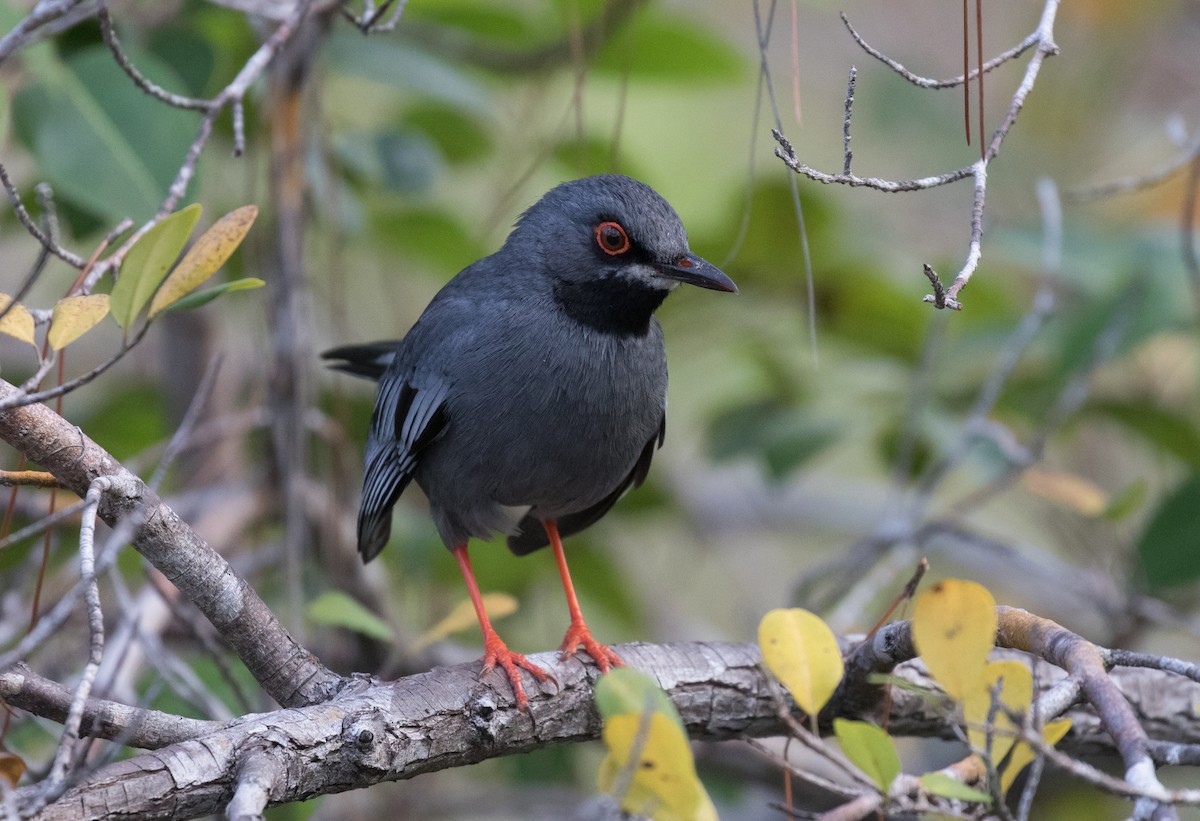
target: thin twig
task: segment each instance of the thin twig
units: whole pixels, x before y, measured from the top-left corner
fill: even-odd
[[[0,401],[0,411],[42,402],[68,393],[89,383],[104,372],[118,361],[144,338],[151,324],[146,322],[132,340],[128,340],[113,356],[82,375],[52,388],[33,393],[28,393],[30,383],[35,384],[32,377],[18,392]],[[53,364],[53,356],[47,357],[47,361]]]
[[[843,137],[843,175],[851,175],[852,152],[850,147],[851,139],[851,121],[855,90],[856,77],[857,71],[853,64],[850,69],[844,106]]]
[[[773,133],[780,146],[775,153],[793,170],[818,182],[868,188],[889,193],[930,189],[972,176],[974,183],[968,250],[965,261],[950,286],[927,297],[925,301],[939,308],[961,309],[958,296],[978,268],[982,253],[983,220],[986,194],[988,164],[998,156],[1003,141],[1011,129],[1037,79],[1042,64],[1046,57],[1059,52],[1053,38],[1053,26],[1060,0],[1047,0],[1039,24],[1033,35],[1017,47],[1002,55],[1007,60],[1036,45],[1021,82],[1013,95],[1008,112],[979,160],[969,166],[939,175],[915,180],[893,181],[875,177],[860,177],[847,172],[840,174],[827,174],[800,162],[792,145],[777,128]],[[906,71],[903,67],[867,46],[843,15],[843,19],[852,35],[863,47],[911,81],[924,86],[933,84]],[[967,76],[982,76],[982,71]]]
[[[869,45],[850,23],[844,11],[840,16],[844,24],[855,41],[864,51],[886,65],[909,82],[919,87],[932,89],[949,88],[963,84],[965,80],[975,79],[980,73],[978,69],[971,71],[966,75],[944,80],[925,78],[912,73],[901,64]],[[1030,34],[1022,42],[983,64],[983,73],[987,73],[1022,54],[1029,49],[1038,44],[1040,37],[1040,30]]]
[[[50,239],[32,219],[21,200],[19,193],[9,178],[7,170],[4,165],[0,162],[0,184],[4,187],[16,215],[23,226],[46,250],[77,269],[83,269],[85,262],[83,258],[59,246]]]
[[[213,107],[213,100],[193,98],[175,94],[154,83],[143,75],[134,65],[122,48],[112,23],[105,0],[101,0],[97,13],[98,20],[103,38],[118,65],[143,92],[168,105],[181,109],[206,112]]]

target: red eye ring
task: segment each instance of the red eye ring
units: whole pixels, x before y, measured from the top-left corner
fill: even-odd
[[[629,251],[631,247],[631,242],[624,228],[616,222],[606,221],[599,224],[595,230],[595,238],[598,245],[603,252],[612,256],[623,254]]]

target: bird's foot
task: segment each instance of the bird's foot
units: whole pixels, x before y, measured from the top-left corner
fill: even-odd
[[[504,670],[512,686],[518,709],[524,712],[528,710],[528,698],[524,690],[521,680],[520,670],[523,669],[530,673],[539,684],[555,680],[553,676],[529,660],[522,654],[511,651],[497,634],[493,632],[485,638],[485,653],[483,657],[483,675],[488,674],[498,665]]]
[[[627,666],[617,653],[607,646],[597,641],[591,634],[590,630],[583,621],[572,621],[560,648],[560,657],[564,659],[572,657],[580,647],[593,658],[601,672],[607,672],[613,666]]]

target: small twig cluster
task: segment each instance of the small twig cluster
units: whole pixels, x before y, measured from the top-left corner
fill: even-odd
[[[938,308],[962,309],[958,296],[977,269],[982,255],[983,220],[989,165],[996,157],[1035,83],[1044,59],[1059,52],[1053,37],[1053,28],[1059,4],[1058,0],[1047,0],[1037,29],[1019,44],[986,62],[982,68],[985,73],[1034,49],[1021,82],[1012,97],[1008,111],[979,160],[968,166],[933,176],[907,180],[890,180],[878,177],[862,177],[851,172],[850,135],[855,72],[853,68],[847,93],[843,126],[843,168],[841,173],[831,174],[820,171],[800,161],[793,145],[778,129],[772,132],[779,145],[775,153],[794,171],[820,183],[864,187],[888,193],[928,190],[971,177],[974,181],[974,192],[970,223],[970,233],[966,259],[950,285],[943,288],[935,271],[926,264],[925,271],[935,291],[923,299]],[[907,81],[921,88],[947,88],[963,84],[978,76],[978,70],[949,80],[937,80],[918,76],[868,44],[842,14],[843,21],[857,43]]]

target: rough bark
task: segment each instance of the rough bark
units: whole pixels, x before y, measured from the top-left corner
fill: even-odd
[[[518,712],[505,678],[498,672],[479,680],[477,664],[441,668],[388,683],[359,678],[327,703],[241,717],[215,732],[106,766],[85,776],[40,816],[57,821],[109,818],[191,818],[223,811],[246,772],[280,774],[268,789],[270,805],[306,799],[564,743],[599,738],[601,724],[592,704],[596,668],[576,660],[560,661],[554,652],[531,657],[555,676],[560,687],[548,683],[538,692],[529,681],[530,711]],[[711,740],[784,734],[771,686],[759,665],[761,657],[755,644],[682,643],[663,645],[627,644],[618,650],[630,665],[654,677],[676,704],[692,738]],[[1127,693],[1135,710],[1183,744],[1200,742],[1200,730],[1194,722],[1170,720],[1170,716],[1183,717],[1200,693],[1200,685],[1155,669],[1127,669],[1114,672],[1114,680]],[[953,737],[951,726],[936,702],[906,688],[892,688],[888,728],[893,735]],[[1076,727],[1059,747],[1070,752],[1114,750],[1092,712],[1081,707],[1068,712]],[[919,663],[903,663],[895,673],[910,682],[931,685]],[[1046,676],[1039,682],[1044,693],[1062,676]]]

